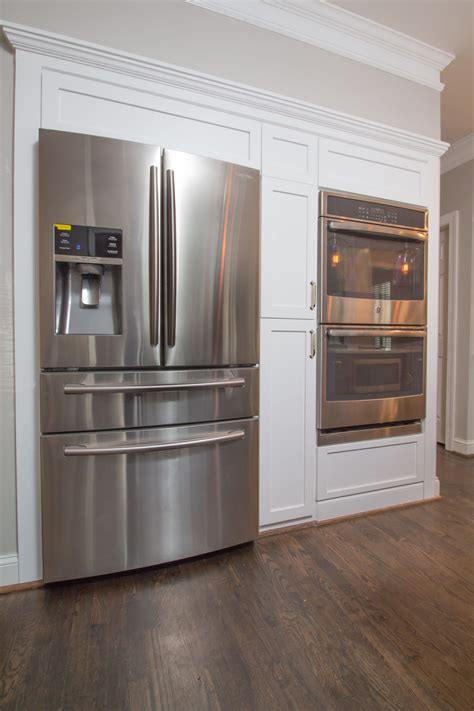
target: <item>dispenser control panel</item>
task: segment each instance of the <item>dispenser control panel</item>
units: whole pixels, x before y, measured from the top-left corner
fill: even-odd
[[[84,226],[65,224],[55,224],[54,229],[55,251],[55,255],[66,255],[80,259],[82,257],[91,257],[113,259],[122,259],[122,230],[113,228],[108,228]]]

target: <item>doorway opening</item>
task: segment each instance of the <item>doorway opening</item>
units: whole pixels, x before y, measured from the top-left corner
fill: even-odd
[[[447,451],[454,451],[454,425],[456,382],[456,373],[455,369],[456,357],[457,329],[457,297],[456,280],[458,252],[458,210],[442,216],[440,222],[439,267],[439,300],[438,323],[438,366],[437,399],[437,441],[444,446]]]

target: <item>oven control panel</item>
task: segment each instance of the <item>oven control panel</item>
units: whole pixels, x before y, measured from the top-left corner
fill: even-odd
[[[409,228],[421,230],[427,230],[428,224],[428,211],[423,208],[418,208],[396,204],[387,204],[354,195],[331,193],[322,190],[320,216],[363,221],[374,223],[381,223],[390,226]]]

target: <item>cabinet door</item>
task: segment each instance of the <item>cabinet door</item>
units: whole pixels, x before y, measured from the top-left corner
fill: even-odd
[[[313,516],[316,450],[316,368],[313,347],[314,342],[311,331],[315,329],[315,323],[304,320],[261,319],[261,360],[260,431],[261,435],[260,464],[260,526],[289,522]]]
[[[306,183],[317,184],[317,137],[313,135],[291,129],[270,124],[262,124],[262,174],[278,178],[283,178]]]
[[[317,222],[317,188],[310,185],[264,177],[262,181],[262,284],[261,301],[262,317],[277,318],[314,319],[315,298]]]

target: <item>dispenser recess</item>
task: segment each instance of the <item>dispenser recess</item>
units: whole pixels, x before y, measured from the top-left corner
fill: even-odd
[[[64,224],[54,224],[55,291],[55,329],[57,334],[94,335],[121,335],[122,328],[122,230],[118,229]]]

